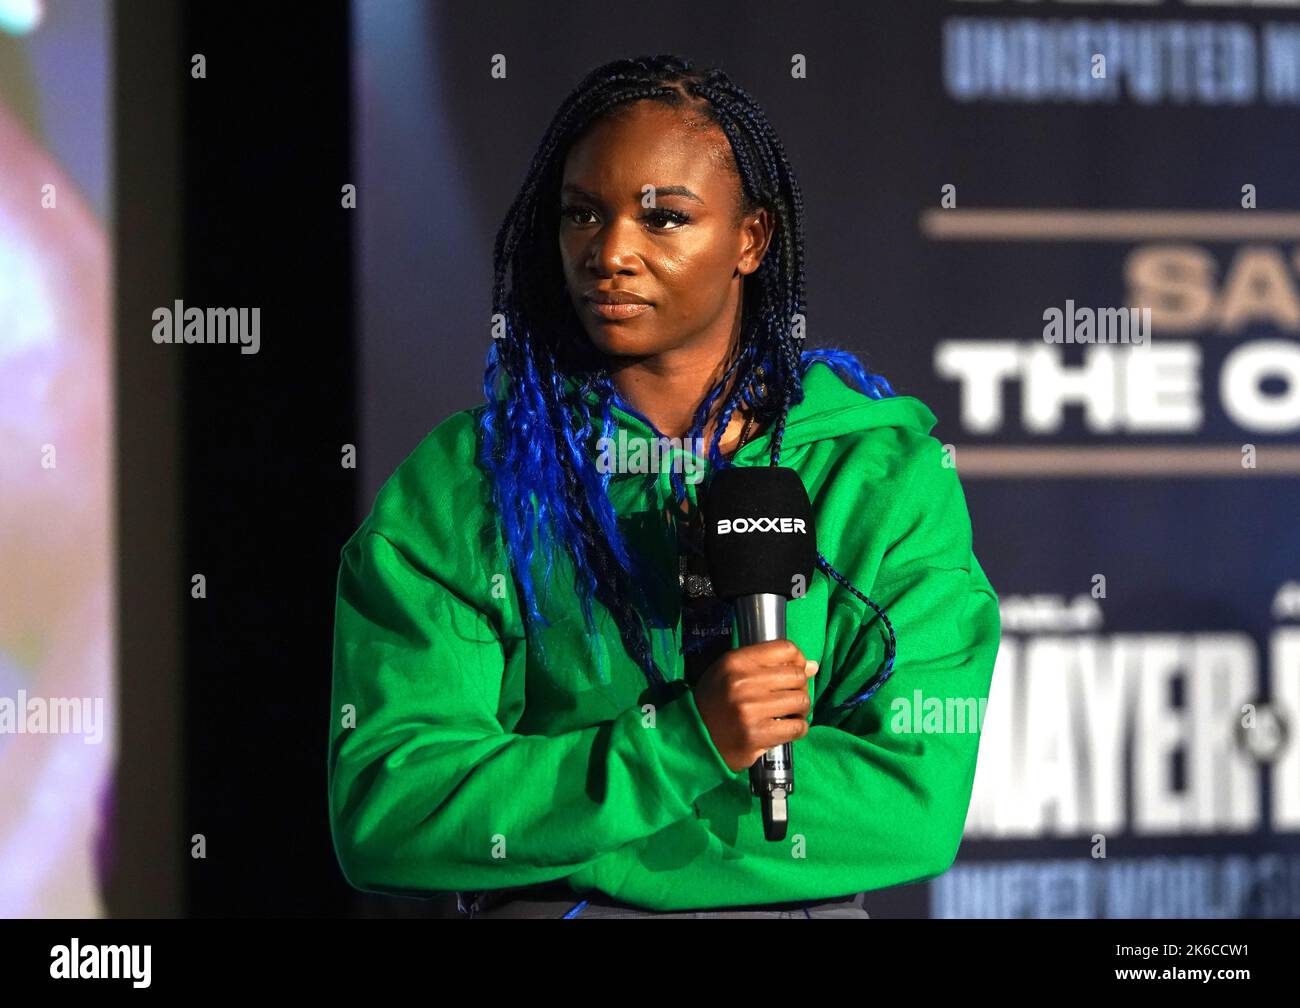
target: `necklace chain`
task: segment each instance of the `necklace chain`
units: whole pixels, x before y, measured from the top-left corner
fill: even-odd
[[[754,417],[751,415],[747,420],[743,428],[738,442],[734,451],[737,452],[749,441],[751,429],[754,424]]]
[[[679,532],[685,532],[686,538],[683,544],[684,548],[679,557],[679,584],[685,595],[693,599],[704,597],[715,597],[709,576],[692,573],[689,568],[687,550],[694,553],[702,549],[702,539],[703,529],[698,525],[699,517],[698,513],[692,512],[686,523],[689,532],[679,528]],[[754,417],[750,415],[744,426],[737,444],[732,454],[739,451],[749,440],[754,423]]]

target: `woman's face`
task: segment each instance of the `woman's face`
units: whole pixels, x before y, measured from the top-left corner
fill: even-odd
[[[706,132],[686,126],[680,112],[655,102],[640,101],[594,124],[569,150],[561,180],[558,239],[569,298],[593,344],[605,354],[641,358],[679,351],[717,350],[719,355],[729,346],[739,310],[741,277],[757,270],[770,237],[770,217],[765,209],[738,221],[741,191],[738,177],[724,166],[731,153],[725,134],[714,124]],[[635,306],[594,306],[588,297],[601,292],[635,296]]]

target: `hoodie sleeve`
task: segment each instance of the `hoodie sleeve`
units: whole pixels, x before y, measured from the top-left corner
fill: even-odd
[[[488,577],[448,546],[400,547],[401,536],[365,526],[344,547],[337,585],[328,780],[330,825],[335,851],[346,880],[357,889],[406,895],[510,887],[560,879],[613,849],[647,836],[688,814],[696,796],[735,776],[714,746],[689,692],[682,691],[657,709],[652,723],[634,706],[610,720],[550,737],[514,734],[502,723],[524,709],[524,641],[501,631],[501,612],[468,588]]]
[[[809,736],[798,745],[800,813],[829,830],[834,823],[850,840],[834,851],[847,875],[857,865],[863,890],[926,880],[945,872],[956,858],[971,797],[981,729],[1002,629],[997,596],[974,554],[970,519],[956,469],[946,464],[938,440],[927,438],[894,512],[896,520],[870,590],[852,576],[853,583],[886,612],[896,634],[894,673],[868,701],[842,707],[868,687],[884,660],[887,633],[878,614],[845,591],[834,619],[834,640],[826,684],[818,689]]]
[[[951,867],[959,847],[972,790],[979,741],[978,718],[987,699],[1000,636],[999,600],[974,555],[968,511],[956,471],[943,465],[940,442],[928,436],[901,474],[883,525],[851,540],[845,535],[830,563],[886,612],[896,631],[897,649],[893,674],[869,700],[841,710],[837,706],[864,691],[884,661],[886,633],[878,615],[842,588],[831,595],[826,644],[816,682],[809,734],[794,743],[795,788],[790,801],[790,828],[785,842],[767,842],[757,822],[757,804],[739,784],[725,785],[699,801],[698,820],[677,825],[685,833],[697,828],[704,836],[701,855],[672,878],[670,888],[626,867],[629,858],[644,858],[636,845],[625,853],[624,864],[606,873],[622,880],[623,896],[663,910],[704,899],[720,906],[825,898],[931,879]],[[959,708],[966,723],[926,721],[936,702],[945,711]]]

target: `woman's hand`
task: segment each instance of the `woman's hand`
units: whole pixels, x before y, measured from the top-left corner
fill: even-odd
[[[817,673],[818,663],[806,660],[798,647],[790,640],[777,640],[730,650],[706,669],[694,689],[694,700],[716,748],[733,772],[749,767],[768,749],[805,736],[808,732],[807,716],[812,706],[807,681]]]

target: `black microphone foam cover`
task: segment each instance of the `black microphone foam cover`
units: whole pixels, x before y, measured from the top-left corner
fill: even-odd
[[[702,506],[705,525],[705,555],[714,594],[724,599],[760,594],[781,595],[788,599],[808,588],[816,560],[816,541],[809,496],[796,470],[788,467],[764,465],[760,466],[731,466],[714,474]]]

